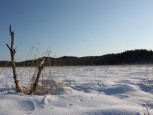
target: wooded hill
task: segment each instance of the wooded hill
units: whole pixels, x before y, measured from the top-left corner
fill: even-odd
[[[115,65],[132,64],[153,64],[153,51],[151,50],[146,50],[143,49],[139,50],[134,50],[126,51],[121,53],[113,54],[109,54],[101,56],[92,56],[82,57],[64,56],[59,58],[45,57],[33,60],[28,60],[20,62],[16,62],[16,66],[34,66],[38,64],[42,59],[46,59],[46,66],[69,66],[86,65]],[[11,66],[11,62],[7,61],[0,61],[0,66],[3,67]]]

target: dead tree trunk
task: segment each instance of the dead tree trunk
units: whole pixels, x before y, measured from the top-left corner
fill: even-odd
[[[7,43],[6,45],[10,51],[11,59],[11,64],[13,72],[14,82],[15,82],[16,92],[21,92],[21,89],[19,85],[19,80],[17,78],[16,67],[15,63],[15,59],[14,56],[15,58],[16,49],[14,49],[14,33],[15,32],[11,31],[11,26],[10,24],[9,31],[10,29],[11,41],[11,45],[10,47]]]
[[[30,95],[34,93],[35,93],[38,82],[42,71],[45,65],[46,61],[45,57],[40,63],[38,66],[38,72],[35,80],[31,88],[29,93]]]

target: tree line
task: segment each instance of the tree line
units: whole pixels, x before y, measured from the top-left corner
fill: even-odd
[[[133,64],[153,64],[153,51],[151,50],[141,49],[138,49],[134,50],[130,50],[120,53],[114,54],[110,54],[99,56],[91,56],[81,57],[65,56],[57,58],[49,57],[44,57],[37,59],[31,60],[27,60],[20,62],[16,62],[16,66],[37,66],[38,63],[43,59],[47,60],[46,61],[45,66],[73,66],[88,65],[86,66],[95,65],[114,65]],[[7,61],[0,61],[0,66],[4,67],[5,66],[11,66],[11,62]]]

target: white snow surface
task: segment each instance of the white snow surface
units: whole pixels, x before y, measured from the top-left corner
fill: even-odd
[[[60,90],[57,91],[55,95],[48,94],[42,95],[26,95],[22,93],[16,93],[14,89],[14,84],[12,72],[11,68],[0,68],[0,115],[147,115],[148,112],[153,115],[153,93],[152,95],[153,83],[152,79],[153,77],[153,71],[152,66],[147,65],[139,66],[141,65],[133,66],[123,65],[125,66],[86,66],[54,67],[46,68],[44,71],[49,74],[43,74],[44,77],[48,75],[50,77],[63,84]],[[19,79],[22,84],[27,84],[30,75],[35,68],[17,68]]]

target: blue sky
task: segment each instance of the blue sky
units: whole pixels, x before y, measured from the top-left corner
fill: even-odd
[[[5,44],[10,42],[9,27],[10,23],[15,33],[15,47],[17,47],[17,51],[16,58],[19,61],[26,59],[29,55],[27,54],[33,55],[42,56],[47,54],[43,53],[48,50],[52,52],[50,56],[54,56],[58,57],[63,56],[96,56],[111,53],[115,53],[122,52],[126,50],[140,49],[144,49],[153,50],[153,0],[0,0],[0,60],[10,60],[9,52]],[[31,50],[34,45],[35,49]]]

